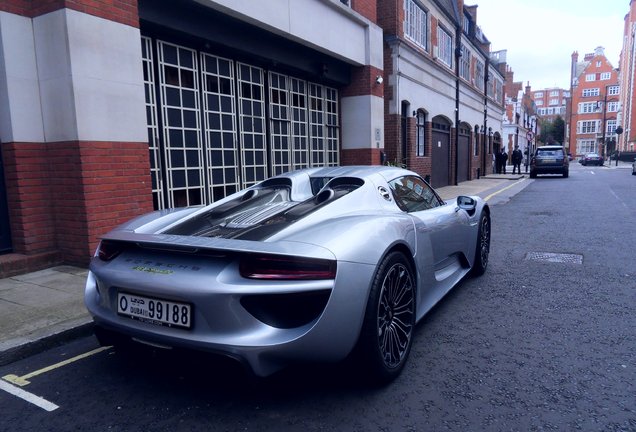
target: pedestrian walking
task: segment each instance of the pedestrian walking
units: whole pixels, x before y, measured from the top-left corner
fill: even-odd
[[[512,154],[512,158],[513,168],[512,173],[515,174],[516,169],[518,174],[521,174],[521,168],[520,170],[522,159],[523,161],[523,154],[518,145],[515,145],[515,148]]]

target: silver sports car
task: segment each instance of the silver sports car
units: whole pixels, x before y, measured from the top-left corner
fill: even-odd
[[[481,198],[462,196],[446,203],[418,174],[400,168],[381,166],[347,166],[298,170],[269,179],[208,206],[159,211],[132,220],[104,236],[92,260],[85,293],[85,303],[94,320],[96,334],[101,344],[110,345],[132,340],[162,348],[189,348],[222,354],[243,362],[258,376],[267,376],[294,361],[336,362],[351,356],[375,380],[386,383],[400,373],[409,355],[416,323],[454,286],[468,274],[483,275],[488,263],[491,231],[490,209]]]

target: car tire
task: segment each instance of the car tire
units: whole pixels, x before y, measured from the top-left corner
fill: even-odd
[[[410,263],[403,253],[395,251],[388,254],[379,265],[374,276],[356,352],[356,363],[358,370],[364,373],[363,379],[372,385],[383,385],[395,379],[402,371],[410,353],[415,325],[416,278]]]
[[[536,172],[532,171],[530,173],[530,178],[536,178],[537,176]]]
[[[569,171],[567,170],[566,169],[563,173],[563,177],[566,178],[570,177],[569,176]]]
[[[490,248],[491,232],[491,221],[488,213],[484,212],[480,217],[474,261],[471,271],[471,276],[480,276],[484,274],[488,265]]]

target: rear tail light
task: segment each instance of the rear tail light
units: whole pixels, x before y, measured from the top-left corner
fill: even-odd
[[[98,248],[96,255],[100,260],[105,261],[109,261],[113,259],[121,253],[124,249],[123,244],[116,242],[106,240],[102,240]]]
[[[241,258],[240,267],[240,273],[242,277],[253,279],[282,280],[315,280],[334,279],[336,272],[336,262],[328,260],[282,256],[260,255],[254,255],[250,254]]]

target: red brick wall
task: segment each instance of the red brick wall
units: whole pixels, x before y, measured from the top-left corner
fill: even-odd
[[[48,156],[45,143],[2,143],[1,147],[3,154],[6,187],[13,246],[14,252],[23,254],[44,252],[55,249],[55,227],[53,209],[51,199],[51,191]]]
[[[343,149],[341,152],[341,165],[381,165],[381,149]]]
[[[403,37],[403,29],[402,25],[404,12],[403,14],[402,0],[380,0],[377,5],[377,22],[379,26],[383,28],[385,34],[396,35],[401,38]]]
[[[28,255],[58,249],[67,263],[85,265],[93,253],[98,241],[98,237],[117,225],[136,216],[153,210],[147,143],[89,142],[59,142],[44,144],[22,143],[2,143],[14,252]]]
[[[385,78],[382,70],[371,66],[361,66],[352,69],[351,83],[341,91],[341,96],[346,97],[364,95],[372,95],[380,97],[384,97],[384,84],[378,84],[376,80],[378,76]]]
[[[109,20],[134,27],[139,27],[138,6],[137,0],[4,0],[0,2],[0,11],[12,13],[32,18],[38,16],[65,8],[74,10]]]
[[[373,22],[377,24],[377,0],[351,0],[351,5],[352,9],[359,13]]]

